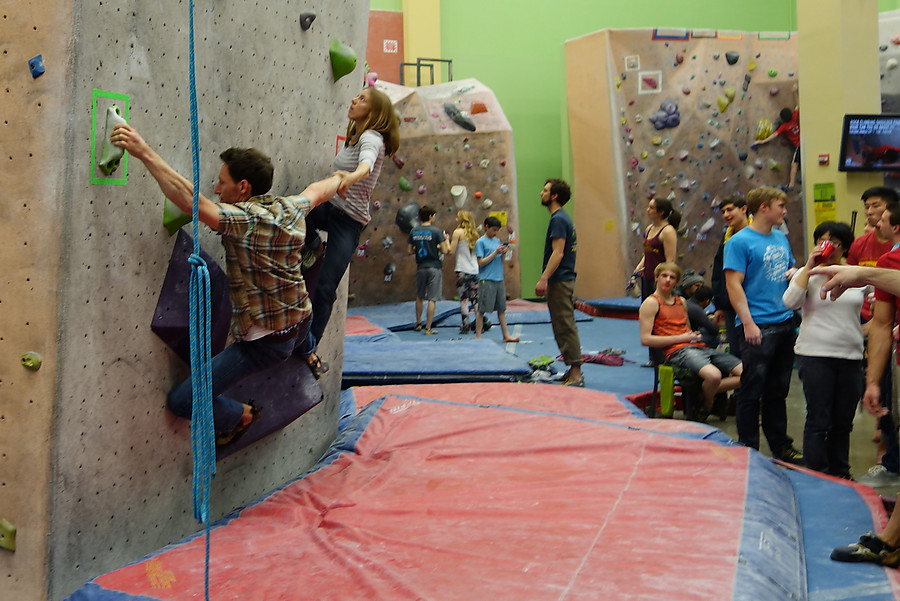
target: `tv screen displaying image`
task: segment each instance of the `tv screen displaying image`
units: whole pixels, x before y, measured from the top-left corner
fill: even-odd
[[[900,114],[847,114],[844,118],[840,156],[838,168],[841,171],[867,171],[900,170]]]

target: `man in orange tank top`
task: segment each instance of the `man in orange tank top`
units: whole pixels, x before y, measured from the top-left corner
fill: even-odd
[[[734,389],[739,386],[742,369],[741,360],[733,355],[709,348],[703,344],[700,332],[691,331],[684,299],[674,295],[673,291],[681,277],[681,270],[674,262],[663,262],[655,268],[656,291],[642,303],[639,311],[641,343],[645,346],[662,349],[668,364],[684,368],[700,376],[704,408],[698,415],[699,421],[704,421],[712,408],[715,395],[720,392]]]

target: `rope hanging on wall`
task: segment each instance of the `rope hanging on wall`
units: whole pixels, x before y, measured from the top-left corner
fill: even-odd
[[[206,263],[200,256],[201,250],[199,231],[199,144],[194,42],[194,1],[189,0],[189,87],[193,184],[192,230],[194,241],[194,250],[189,259],[191,266],[190,293],[190,331],[192,398],[191,436],[193,460],[193,507],[195,519],[204,524],[206,539],[205,572],[205,600],[209,600],[210,527],[209,516],[211,481],[215,473],[215,436],[212,412],[211,353],[210,278]]]

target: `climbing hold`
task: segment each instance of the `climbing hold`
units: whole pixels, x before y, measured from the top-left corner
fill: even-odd
[[[679,187],[682,191],[686,192],[690,191],[691,187],[691,184],[687,179],[683,180],[679,183]]]
[[[28,63],[31,74],[33,78],[37,78],[45,72],[45,68],[42,62],[42,56],[43,55],[39,54],[29,60]]]
[[[487,198],[482,201],[482,208],[484,209],[488,209],[492,206],[493,202],[491,199]]]
[[[407,179],[403,175],[398,179],[398,183],[402,191],[412,191],[412,186]]]
[[[691,89],[688,87],[686,86],[682,88],[682,92],[684,95],[688,95],[691,93]]]
[[[724,95],[728,98],[729,102],[730,103],[734,101],[735,97],[736,91],[734,87],[729,87],[724,90]]]
[[[768,167],[771,171],[781,172],[782,168],[782,164],[774,159],[769,158],[767,162]]]
[[[390,281],[390,277],[396,270],[397,267],[395,262],[390,262],[385,265],[383,272],[386,277],[386,281]]]
[[[483,169],[485,169],[488,167],[490,162],[489,159],[484,159],[479,162],[479,166]]]
[[[471,161],[466,161],[464,165],[465,168],[467,169],[471,169],[473,165]]]
[[[419,214],[420,205],[416,201],[411,201],[399,209],[395,218],[395,223],[405,234],[409,234],[413,227],[420,225]]]
[[[709,148],[711,149],[715,149],[721,142],[722,141],[718,138],[713,138],[709,143]]]
[[[773,126],[771,121],[765,118],[760,118],[757,124],[757,128],[754,137],[756,141],[762,140],[770,136],[773,130]]]
[[[0,547],[4,548],[11,551],[16,551],[16,527],[9,522],[4,518],[0,520]]]
[[[662,142],[662,138],[660,137],[654,137],[653,139],[652,137],[651,143],[656,146],[659,146]]]
[[[505,184],[502,184],[500,187],[501,192],[504,194],[508,194],[509,192],[509,186]]]
[[[390,248],[393,244],[393,239],[389,236],[385,236],[382,240],[382,245],[384,249],[386,249]]]
[[[483,194],[482,193],[481,191],[476,191],[474,195],[476,199],[481,199]]]
[[[767,73],[768,73],[769,77],[773,77],[771,78],[777,77],[778,73],[777,69],[773,68],[770,68]]]
[[[415,174],[417,179],[421,179],[424,175],[424,170],[422,169],[418,169]]]
[[[748,153],[745,151],[739,151],[738,153],[738,157],[741,162],[745,161],[748,157]]]
[[[718,108],[720,112],[724,112],[728,107],[730,103],[729,99],[724,95],[720,95],[717,99]]]
[[[380,210],[381,206],[381,202],[379,201],[374,201],[373,204],[373,209],[376,210]]]
[[[378,73],[373,71],[366,74],[366,83],[368,87],[374,87],[378,80]]]
[[[467,199],[467,188],[463,185],[455,185],[450,188],[450,195],[453,200],[454,204],[458,209],[463,207]]]
[[[405,163],[404,161],[395,155],[395,156],[391,157],[394,163],[397,167],[397,168],[401,169],[404,167]]]
[[[646,159],[648,155],[647,151],[643,151],[640,156],[642,160],[643,159]]]
[[[315,13],[311,11],[307,11],[309,12],[304,12],[299,15],[300,26],[303,31],[307,31],[316,17]]]
[[[661,148],[656,150],[656,156],[660,158],[664,157],[665,155],[665,151]]]
[[[458,107],[451,103],[444,103],[443,107],[448,116],[458,125],[469,131],[476,131],[476,127],[473,121],[466,116],[462,114]]]
[[[192,215],[181,211],[170,199],[164,198],[163,224],[170,236],[175,235],[181,227],[192,221]]]
[[[424,184],[419,186],[417,192],[421,195],[426,193],[427,189],[425,185]]]
[[[124,154],[124,149],[117,146],[113,145],[109,138],[115,125],[127,123],[121,115],[120,108],[116,105],[112,105],[107,109],[105,135],[98,164],[99,169],[106,175],[111,175],[118,167]]]
[[[739,53],[735,51],[726,52],[725,57],[729,65],[733,65],[737,63],[739,59]]]
[[[636,114],[634,118],[634,121],[637,123],[641,123],[643,119],[642,115],[638,114]]]
[[[684,161],[688,158],[689,154],[690,153],[686,150],[680,150],[678,154],[678,158],[680,161]]]
[[[637,168],[638,166],[638,160],[636,157],[632,156],[631,158],[630,156],[630,163],[632,168]]]
[[[713,56],[714,60],[718,60],[720,58],[720,54],[718,53],[714,53]]]
[[[658,81],[655,77],[649,76],[643,76],[642,80],[649,88],[653,89],[657,89],[659,84],[658,85]]]
[[[769,95],[773,97],[779,94],[780,90],[777,86],[774,86],[769,89]]]
[[[20,361],[23,367],[32,371],[36,371],[39,370],[42,364],[42,357],[36,352],[30,351],[25,353],[20,357]]]
[[[357,62],[357,57],[352,48],[343,44],[339,40],[334,39],[331,44],[329,51],[334,81],[337,81],[344,76],[350,73],[355,69]]]
[[[482,102],[473,102],[470,109],[470,114],[472,115],[489,112],[486,105]]]
[[[675,57],[675,61],[676,65],[681,64],[682,64],[684,60],[684,56],[683,53],[678,52],[680,53],[676,53]]]
[[[897,67],[898,65],[898,60],[895,58],[891,58],[886,61],[885,66],[886,70],[891,70]]]

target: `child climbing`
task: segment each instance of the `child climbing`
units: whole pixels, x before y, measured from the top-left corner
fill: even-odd
[[[783,190],[788,191],[795,189],[797,182],[797,177],[800,165],[800,140],[799,107],[797,99],[798,86],[795,84],[793,88],[795,103],[794,110],[786,107],[781,110],[780,115],[781,123],[777,129],[769,136],[751,144],[751,149],[755,150],[761,145],[765,144],[782,135],[791,145],[794,149],[791,164],[789,180],[787,185]]]

